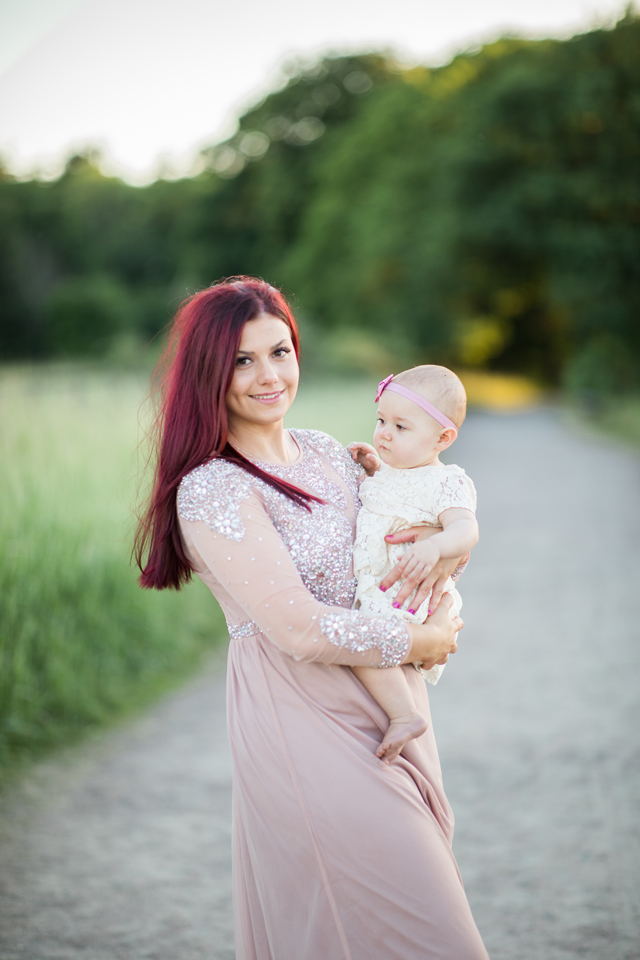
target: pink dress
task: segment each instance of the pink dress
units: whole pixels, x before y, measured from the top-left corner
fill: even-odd
[[[337,441],[320,432],[296,430],[291,432],[301,450],[299,460],[286,467],[260,463],[262,468],[326,500],[308,511],[236,466],[217,459],[194,470],[182,481],[177,498],[183,540],[197,573],[219,601],[229,624],[228,721],[234,768],[234,903],[238,960],[488,960],[470,911],[451,848],[453,819],[444,791],[432,727],[388,767],[373,755],[389,720],[347,667],[356,664],[384,667],[400,664],[409,648],[408,628],[394,616],[370,615],[351,610],[355,589],[351,558],[358,502],[356,465]],[[422,713],[429,715],[425,681],[408,665],[405,672]]]

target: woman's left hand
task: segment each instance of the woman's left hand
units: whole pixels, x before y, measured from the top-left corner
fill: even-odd
[[[423,580],[410,573],[394,601],[400,606],[417,590],[416,595],[412,598],[411,609],[416,611],[432,590],[430,606],[430,614],[437,609],[449,578],[458,568],[465,565],[469,556],[452,559],[439,559]],[[385,537],[387,542],[393,544],[409,542],[427,538],[440,531],[440,528],[419,526],[410,528]],[[405,565],[411,561],[403,557],[382,581],[380,587],[386,590],[400,579],[404,579]]]
[[[464,625],[460,617],[451,618],[450,612],[453,599],[450,594],[445,593],[439,609],[424,623],[413,623],[407,624],[411,640],[411,646],[404,661],[406,663],[421,662],[424,668],[428,669],[437,664],[445,664],[449,656],[457,650],[458,632]]]

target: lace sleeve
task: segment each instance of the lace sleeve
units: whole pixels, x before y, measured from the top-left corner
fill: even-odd
[[[410,648],[410,637],[405,623],[395,616],[370,615],[319,602],[306,588],[291,557],[270,518],[259,493],[247,478],[247,488],[237,485],[235,498],[220,493],[218,486],[200,475],[178,498],[178,510],[184,543],[199,573],[211,583],[214,594],[216,583],[273,644],[296,660],[334,664],[386,667],[402,664]]]
[[[444,478],[439,485],[436,498],[435,512],[438,516],[447,509],[456,508],[467,509],[475,514],[477,499],[475,487],[472,480],[458,467],[455,471],[447,472]]]

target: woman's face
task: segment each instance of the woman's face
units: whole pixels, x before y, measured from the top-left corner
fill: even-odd
[[[299,368],[288,325],[276,316],[264,314],[245,323],[236,359],[235,373],[226,395],[229,424],[232,430],[243,424],[271,424],[282,420],[295,398],[299,380]]]

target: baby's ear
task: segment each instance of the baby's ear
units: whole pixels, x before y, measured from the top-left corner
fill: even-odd
[[[447,428],[441,432],[437,444],[438,449],[442,451],[448,448],[455,440],[457,436],[457,431],[452,428]]]

